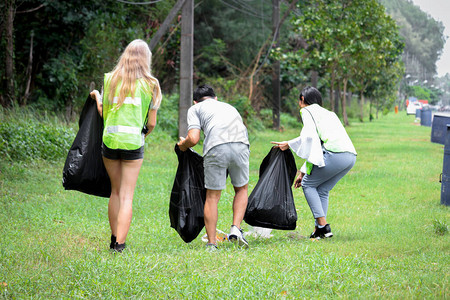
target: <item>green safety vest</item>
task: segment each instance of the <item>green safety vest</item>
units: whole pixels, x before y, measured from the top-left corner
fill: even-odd
[[[144,80],[138,79],[136,83],[136,89],[134,98],[128,95],[121,107],[117,108],[118,95],[121,86],[120,82],[115,92],[113,103],[110,103],[109,96],[109,87],[112,74],[106,73],[104,79],[103,114],[104,123],[103,142],[107,147],[111,149],[134,150],[138,149],[144,145],[144,135],[142,131],[149,109],[153,108],[152,101],[152,90]]]

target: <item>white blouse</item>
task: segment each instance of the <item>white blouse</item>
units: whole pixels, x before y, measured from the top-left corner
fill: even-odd
[[[356,151],[352,143],[341,122],[335,113],[327,110],[317,104],[313,104],[301,109],[301,116],[304,124],[299,137],[288,141],[290,148],[300,157],[304,159],[308,162],[319,167],[324,167],[325,165],[323,154],[323,149],[333,152],[348,152],[356,154]],[[306,162],[301,168],[301,172],[306,173]]]

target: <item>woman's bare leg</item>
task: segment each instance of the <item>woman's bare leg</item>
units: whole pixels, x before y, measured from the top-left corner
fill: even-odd
[[[121,160],[121,179],[119,197],[119,210],[117,218],[117,232],[116,239],[117,243],[122,244],[125,242],[128,231],[131,223],[132,215],[132,204],[134,192],[140,169],[142,165],[143,159],[137,160]]]
[[[108,216],[112,235],[117,236],[117,219],[120,207],[119,202],[119,194],[121,178],[121,160],[113,160],[103,157],[104,164],[111,181],[111,195],[109,200],[108,209]]]
[[[131,223],[132,213],[132,202],[134,194],[134,191],[143,159],[135,160],[114,160],[103,158],[105,166],[111,181],[111,187],[112,191],[108,207],[108,215],[112,234],[116,237],[116,241],[120,244],[124,244]]]

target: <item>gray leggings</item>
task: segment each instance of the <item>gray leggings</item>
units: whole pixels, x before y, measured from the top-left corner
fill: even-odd
[[[315,219],[322,217],[326,217],[328,208],[329,197],[329,193],[341,178],[345,176],[354,165],[356,161],[356,155],[348,152],[336,153],[324,151],[324,156],[325,166],[320,168],[314,165],[310,175],[304,175],[302,182],[302,186],[305,197],[309,205]]]

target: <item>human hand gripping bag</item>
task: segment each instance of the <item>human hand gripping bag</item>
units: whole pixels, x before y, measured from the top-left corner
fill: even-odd
[[[191,149],[185,151],[181,151],[178,145],[175,145],[175,151],[179,162],[173,186],[171,193],[169,209],[169,214],[171,225],[178,233],[184,242],[188,243],[196,238],[204,227],[204,206],[206,199],[206,189],[204,186],[204,176],[203,157]]]
[[[111,183],[103,162],[101,151],[103,130],[103,120],[98,113],[96,101],[88,96],[81,113],[79,121],[79,130],[68,153],[63,170],[63,185],[66,190],[76,190],[87,194],[104,197],[110,197],[111,191]]]
[[[244,219],[247,224],[260,227],[284,230],[294,230],[296,226],[297,217],[292,190],[292,185],[295,179],[297,170],[294,157],[290,149],[282,151],[278,148],[273,147],[260,165],[259,179],[248,200],[248,204]]]

